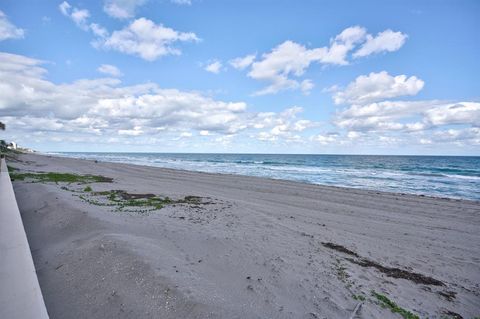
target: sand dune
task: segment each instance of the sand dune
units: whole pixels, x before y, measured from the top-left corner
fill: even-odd
[[[88,184],[15,181],[14,186],[50,318],[350,318],[356,308],[355,318],[402,318],[381,305],[387,303],[380,295],[387,297],[401,308],[423,318],[472,318],[480,315],[480,204],[476,202],[320,186],[251,177],[200,173],[121,164],[101,163],[31,154],[19,156],[18,161],[8,163],[21,171],[69,172],[113,177],[113,183],[97,182]],[[150,196],[168,196],[170,201],[157,210],[126,205],[137,193],[147,201]],[[93,188],[91,192],[84,190],[87,185]]]

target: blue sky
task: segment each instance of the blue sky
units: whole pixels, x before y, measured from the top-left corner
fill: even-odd
[[[138,151],[185,152],[322,153],[480,155],[480,38],[480,1],[278,1],[132,0],[76,1],[4,0],[0,5],[0,120],[8,126],[1,137],[41,151]]]

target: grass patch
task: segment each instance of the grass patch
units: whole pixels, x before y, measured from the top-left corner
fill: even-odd
[[[85,187],[83,191],[86,192],[92,192],[92,188],[90,186],[86,186],[88,187]]]
[[[12,180],[19,180],[23,181],[26,180],[30,180],[36,182],[50,182],[61,183],[59,182],[68,183],[82,183],[109,182],[113,182],[113,179],[106,177],[98,175],[83,175],[67,173],[45,172],[33,173],[31,172],[27,173],[23,173],[11,172],[10,176]]]
[[[393,313],[397,313],[401,315],[404,319],[420,319],[420,317],[405,309],[400,307],[386,296],[378,293],[374,291],[372,291],[372,295],[380,302],[382,307],[390,309]]]

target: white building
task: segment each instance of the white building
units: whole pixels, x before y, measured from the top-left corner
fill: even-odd
[[[12,141],[12,142],[7,145],[7,148],[10,149],[16,150],[17,148],[17,143]]]

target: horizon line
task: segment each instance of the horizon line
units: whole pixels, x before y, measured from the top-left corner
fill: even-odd
[[[405,156],[428,157],[480,157],[480,155],[452,155],[412,154],[359,154],[337,153],[245,153],[223,152],[216,153],[214,152],[159,152],[137,151],[136,152],[114,151],[109,152],[107,151],[44,151],[34,151],[40,153],[52,154],[59,153],[86,153],[109,154],[123,154],[127,153],[134,154],[190,154],[213,155],[301,155],[324,156],[389,156],[394,157]]]

